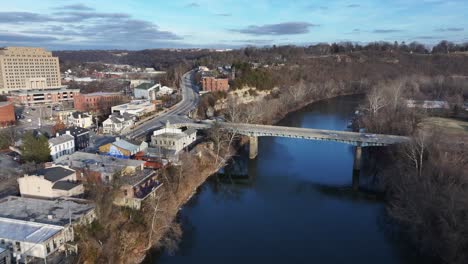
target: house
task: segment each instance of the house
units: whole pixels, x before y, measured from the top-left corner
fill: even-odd
[[[121,115],[125,113],[140,117],[144,115],[155,111],[157,106],[150,101],[148,100],[132,100],[131,102],[124,104],[113,106],[111,109],[111,113]]]
[[[125,113],[121,115],[119,114],[115,114],[109,115],[109,118],[104,121],[103,124],[103,133],[120,133],[123,129],[128,128],[134,125],[134,121],[136,117],[130,114],[126,113]]]
[[[120,174],[121,175],[132,175],[144,169],[144,161],[128,159],[121,159],[113,157],[77,151],[71,155],[62,157],[54,162],[57,165],[67,166],[76,171],[77,179],[84,181],[88,181],[109,182],[113,180],[114,175]]]
[[[162,186],[162,183],[159,181],[157,173],[151,169],[145,169],[135,174],[123,176],[119,178],[121,183],[120,190],[116,195],[114,199],[114,204],[121,206],[129,207],[135,209],[140,209],[142,202],[150,196],[155,194],[156,190]]]
[[[164,128],[153,132],[151,139],[151,146],[157,148],[161,148],[167,150],[173,150],[176,154],[183,149],[188,146],[196,140],[196,129],[188,129],[184,131],[180,129],[176,128],[172,128],[168,125]]]
[[[129,158],[133,156],[138,152],[146,150],[147,147],[148,149],[148,143],[144,141],[139,144],[130,142],[119,138],[117,138],[115,142],[109,143],[99,147],[99,152],[102,154],[116,157],[121,158]]]
[[[134,88],[134,96],[136,99],[140,99],[155,100],[156,98],[156,94],[159,90],[160,86],[160,84],[146,83],[142,83]]]
[[[157,97],[162,97],[168,95],[170,95],[174,93],[174,89],[170,88],[166,86],[161,86],[163,87],[160,87],[159,91],[156,93]]]
[[[0,244],[0,264],[11,264],[11,253],[9,249],[3,247],[2,248],[3,244]]]
[[[80,150],[85,149],[89,146],[90,142],[90,134],[88,129],[83,128],[75,126],[74,126],[58,131],[58,134],[61,135],[67,134],[73,136],[74,140],[75,150]]]
[[[76,199],[72,200],[47,200],[11,196],[0,199],[0,240],[3,248],[9,248],[14,258],[23,263],[46,263],[50,255],[65,250],[67,243],[74,241],[74,228],[79,225],[86,225],[91,223],[96,217],[94,206],[86,201]]]
[[[55,160],[60,157],[64,155],[72,154],[75,150],[75,140],[73,136],[66,132],[65,134],[61,135],[58,133],[56,133],[56,137],[52,138],[49,139],[49,146],[51,151],[50,152],[52,159]]]
[[[84,128],[88,128],[92,126],[93,126],[93,118],[91,114],[78,111],[68,114],[70,115],[67,118],[67,124],[70,126],[74,126]]]
[[[76,172],[68,167],[62,166],[54,166],[48,168],[42,169],[30,175],[27,174],[22,177],[18,178],[19,187],[21,196],[26,197],[35,197],[48,199],[52,199],[60,197],[76,197],[82,195],[84,191],[83,185],[77,182]]]

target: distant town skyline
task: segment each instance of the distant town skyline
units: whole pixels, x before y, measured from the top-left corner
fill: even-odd
[[[161,1],[143,0],[95,1],[17,0],[3,3],[0,7],[0,46],[40,46],[52,50],[91,49],[127,49],[131,50],[157,48],[236,48],[249,45],[259,46],[292,44],[305,45],[323,42],[339,42],[348,41],[364,43],[376,41],[419,42],[430,46],[442,40],[446,40],[458,43],[468,42],[468,21],[465,16],[468,12],[468,0],[405,0],[383,1],[367,0],[363,1],[327,0],[314,1],[240,0]]]

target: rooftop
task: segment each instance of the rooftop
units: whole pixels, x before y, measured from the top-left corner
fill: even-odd
[[[2,239],[6,239],[14,241],[28,242],[33,243],[40,243],[47,240],[61,231],[64,228],[59,226],[45,225],[40,223],[21,221],[0,218],[0,236]],[[0,254],[3,250],[0,247]]]
[[[143,83],[135,87],[135,89],[148,90],[151,88],[156,87],[154,86],[158,86],[158,84],[147,83]]]
[[[121,95],[121,93],[119,92],[96,92],[92,93],[86,94],[81,94],[84,96],[114,96]]]
[[[66,131],[70,131],[70,134],[74,137],[85,133],[89,133],[89,130],[84,128],[73,126],[72,127],[66,128],[59,131],[57,132],[61,135],[66,134]]]
[[[1,254],[6,251],[7,251],[7,249],[2,247],[0,247],[0,254]]]
[[[81,114],[81,118],[87,118],[91,116],[87,113],[82,112],[78,111],[72,113],[73,118],[80,118],[80,116]]]
[[[64,134],[53,138],[51,138],[48,140],[50,144],[54,145],[58,145],[69,141],[73,141],[74,139],[74,137],[72,135]]]
[[[121,159],[113,157],[83,152],[78,151],[70,155],[60,157],[60,158],[55,161],[55,164],[71,166],[70,167],[74,168],[87,168],[92,171],[106,173],[115,173],[120,171],[128,167],[140,167],[144,165],[144,161],[135,160],[127,159]]]
[[[112,143],[109,143],[122,149],[123,149],[131,151],[131,152],[136,151],[139,149],[139,146],[131,143],[125,140],[120,139]]]
[[[65,190],[67,191],[72,189],[80,185],[82,185],[81,184],[73,182],[67,181],[57,181],[52,187],[52,189]]]
[[[83,215],[94,209],[95,206],[85,201],[59,199],[57,200],[47,200],[10,196],[0,200],[0,218],[6,218],[40,223],[64,226],[68,224],[70,220],[74,221],[80,219],[82,215]]]
[[[52,167],[39,170],[36,173],[36,175],[40,175],[44,176],[45,179],[52,182],[56,182],[68,176],[72,175],[76,171],[60,166],[55,166],[57,167]]]
[[[150,169],[144,169],[144,170],[137,172],[137,173],[130,176],[123,176],[119,179],[123,182],[122,183],[134,186],[138,184],[148,178],[154,176],[154,175],[156,172],[154,170]]]

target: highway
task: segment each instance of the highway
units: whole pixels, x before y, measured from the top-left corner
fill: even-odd
[[[128,132],[124,134],[122,134],[130,138],[135,138],[142,137],[147,135],[153,131],[165,125],[167,120],[171,123],[176,123],[187,122],[188,118],[187,117],[188,114],[197,107],[199,100],[198,87],[194,84],[193,80],[194,74],[193,70],[186,73],[182,76],[181,82],[182,100],[174,106],[167,111],[163,113],[161,113],[156,117],[134,128]]]

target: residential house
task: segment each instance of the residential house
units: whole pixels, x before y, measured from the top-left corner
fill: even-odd
[[[89,146],[90,142],[90,134],[88,129],[83,128],[75,126],[71,126],[73,127],[66,128],[57,132],[59,133],[57,134],[62,135],[67,134],[73,136],[74,140],[75,150],[81,150],[85,149]]]
[[[93,126],[93,118],[91,114],[78,111],[72,113],[71,112],[67,118],[67,124],[70,126],[74,126],[84,128],[88,128],[92,126]]]
[[[89,181],[108,182],[112,181],[115,175],[132,175],[144,169],[144,161],[128,159],[121,159],[110,156],[101,155],[77,151],[71,155],[62,157],[54,162],[57,165],[67,166],[75,170],[77,175],[77,179],[84,181]]]
[[[135,174],[131,175],[127,175],[120,177],[121,186],[119,191],[114,199],[114,204],[121,206],[124,206],[136,209],[140,209],[143,201],[152,195],[154,195],[157,189],[162,186],[162,183],[159,181],[157,172],[151,169],[145,169]]]
[[[56,137],[48,139],[51,152],[51,156],[53,160],[55,160],[60,157],[64,155],[68,155],[73,153],[74,151],[75,153],[75,140],[73,136],[66,132],[65,134],[61,135],[58,133],[56,133]]]
[[[136,117],[130,114],[126,113],[125,113],[121,115],[119,114],[115,114],[109,115],[109,118],[104,121],[103,124],[103,133],[109,133],[107,134],[116,133],[120,133],[123,129],[128,128],[134,125],[134,121]]]
[[[83,185],[77,182],[76,172],[68,167],[62,166],[54,166],[48,168],[42,169],[30,175],[27,174],[22,177],[18,178],[19,187],[21,196],[26,197],[35,197],[48,199],[52,199],[60,197],[76,197],[82,195],[84,191]]]
[[[75,199],[72,200],[68,199],[48,200],[27,198],[23,197],[10,196],[0,199],[0,240],[3,248],[9,248],[13,256],[18,262],[25,263],[34,263],[38,262],[45,263],[49,260],[51,255],[59,251],[65,250],[67,243],[74,241],[74,228],[78,225],[83,225],[90,224],[96,217],[94,206],[86,201]]]
[[[99,147],[99,152],[102,154],[116,157],[121,158],[129,158],[133,156],[138,152],[146,150],[147,147],[148,149],[148,143],[144,141],[139,144],[135,142],[129,142],[129,141],[118,138],[117,138],[115,142],[109,143]]]
[[[168,125],[164,128],[153,132],[151,139],[152,147],[175,151],[175,155],[176,154],[183,149],[187,147],[191,144],[196,140],[196,129],[188,129],[184,131],[181,129],[176,128],[172,128]]]

